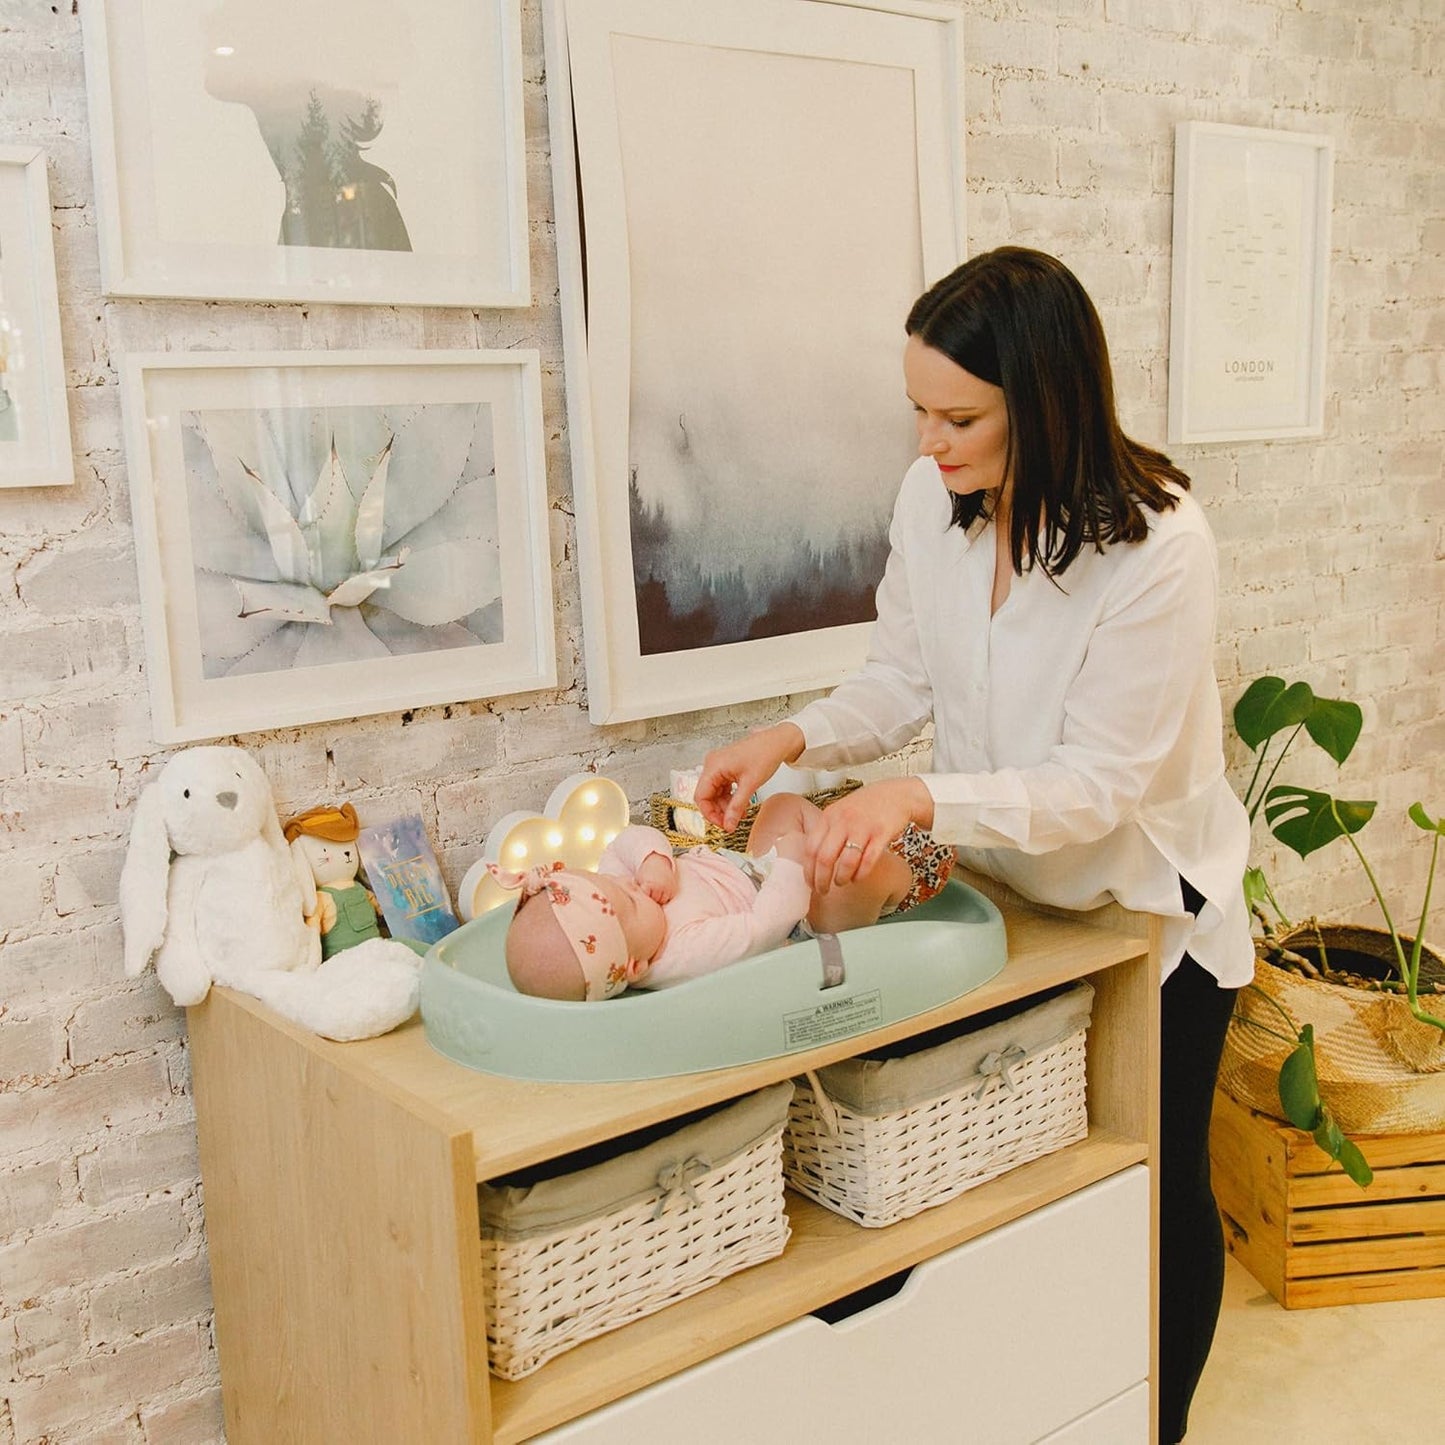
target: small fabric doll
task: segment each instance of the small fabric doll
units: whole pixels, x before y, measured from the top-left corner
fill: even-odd
[[[381,938],[376,897],[356,878],[360,867],[358,840],[360,826],[354,806],[346,802],[339,807],[321,805],[294,816],[283,826],[283,835],[315,881],[316,909],[308,915],[308,923],[320,930],[323,959],[368,940]]]

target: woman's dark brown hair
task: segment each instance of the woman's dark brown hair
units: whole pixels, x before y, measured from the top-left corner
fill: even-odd
[[[1036,565],[1057,578],[1087,545],[1102,551],[1109,543],[1142,541],[1148,529],[1143,507],[1159,513],[1177,504],[1165,484],[1188,489],[1190,479],[1164,455],[1123,435],[1117,418],[1107,345],[1097,311],[1077,278],[1056,258],[1028,248],[1002,247],[971,258],[920,296],[907,317],[906,332],[1004,393],[1009,423],[1006,474],[1012,478],[1009,548],[1016,573]],[[966,528],[988,504],[984,493],[953,497],[953,521]]]

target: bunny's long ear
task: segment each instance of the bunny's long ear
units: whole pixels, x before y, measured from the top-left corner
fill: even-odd
[[[139,976],[164,940],[167,920],[167,889],[171,850],[164,819],[164,802],[161,788],[153,782],[141,792],[135,807],[128,849],[120,878],[119,899],[124,941],[124,966],[127,976]]]
[[[269,778],[256,760],[248,754],[242,753],[246,770],[251,776],[253,785],[259,792],[264,801],[261,825],[261,834],[268,848],[278,861],[283,861],[289,869],[292,865],[289,857],[290,849],[284,837],[274,802],[274,797]]]
[[[289,845],[291,862],[302,895],[304,916],[310,917],[316,911],[317,895],[315,876],[299,837]]]
[[[295,881],[303,914],[308,914],[314,910],[315,902],[314,880],[308,863],[295,852],[292,845],[286,842],[272,798],[269,782],[262,772],[261,777],[266,803],[262,823],[261,834],[279,869],[290,875]],[[309,892],[310,904],[306,903]]]

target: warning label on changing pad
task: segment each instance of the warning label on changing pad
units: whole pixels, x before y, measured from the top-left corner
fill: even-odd
[[[874,990],[845,998],[821,1003],[814,1007],[785,1015],[786,1049],[793,1050],[820,1045],[877,1027],[882,1023],[881,992]]]

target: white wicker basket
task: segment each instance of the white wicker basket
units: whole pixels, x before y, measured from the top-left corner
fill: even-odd
[[[790,1109],[784,1165],[789,1185],[826,1207],[866,1227],[881,1227],[921,1212],[1007,1171],[1085,1137],[1088,1127],[1085,1092],[1086,1035],[1093,988],[1081,983],[1064,994],[1012,1018],[880,1066],[873,1061],[853,1060],[798,1080]],[[910,1097],[916,1085],[927,1097]]]
[[[696,1124],[619,1160],[584,1170],[562,1183],[576,1196],[587,1196],[600,1177],[599,1213],[555,1228],[524,1226],[515,1232],[488,1220],[484,1186],[482,1257],[487,1316],[489,1369],[503,1379],[519,1379],[573,1346],[642,1317],[701,1290],[743,1268],[780,1254],[790,1234],[783,1203],[782,1134],[790,1086],[785,1083],[749,1097],[715,1120],[751,1107],[753,1120],[742,1128],[756,1137],[715,1167],[710,1161],[707,1137]],[[616,1188],[616,1164],[656,1180],[641,1191],[625,1184],[629,1197],[620,1202],[605,1197]],[[757,1135],[758,1107],[765,1108],[764,1134]],[[531,1190],[493,1191],[524,1198]]]

